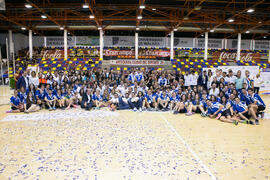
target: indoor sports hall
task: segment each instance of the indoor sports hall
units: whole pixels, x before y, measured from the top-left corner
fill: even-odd
[[[270,175],[270,9],[270,2],[266,0],[219,0],[90,0],[0,0],[0,179],[31,179],[52,180],[56,179],[111,180],[247,180],[270,180]]]

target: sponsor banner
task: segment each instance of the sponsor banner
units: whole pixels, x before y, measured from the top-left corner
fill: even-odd
[[[222,39],[208,39],[208,48],[210,48],[217,49],[222,48]],[[205,40],[204,38],[200,38],[198,39],[197,40],[197,48],[204,48],[205,46]]]
[[[58,47],[64,47],[64,37],[58,36],[48,36],[46,42],[47,43],[46,46],[51,47],[51,46]],[[71,36],[73,37],[69,37],[68,35],[67,39],[67,43],[69,47],[75,46],[75,37]]]
[[[71,57],[98,57],[99,55],[99,50],[94,48],[90,49],[82,49],[76,50],[72,49],[68,49],[68,56]],[[53,49],[49,50],[42,50],[40,54],[41,58],[60,58],[64,57],[64,50],[62,49]],[[37,53],[38,55],[38,52]]]
[[[174,47],[179,47],[188,48],[192,48],[193,46],[193,38],[174,38]],[[168,47],[170,47],[170,38],[169,40]]]
[[[235,61],[236,61],[237,53],[236,51],[219,51],[217,52],[213,52],[212,54],[212,58],[215,60],[222,60],[230,62]],[[240,53],[240,62],[241,60],[246,61],[260,61],[261,55],[258,53]]]
[[[165,61],[155,60],[110,60],[110,64],[113,65],[118,65],[133,66],[155,66],[164,65],[165,63]]]
[[[141,56],[147,56],[164,57],[170,57],[170,51],[168,50],[151,49],[150,49],[139,49],[138,55]],[[104,56],[135,56],[135,51],[134,49],[128,50],[113,50],[107,49],[109,50],[104,50]]]
[[[76,46],[99,46],[100,42],[99,40],[99,36],[77,36],[76,39]]]
[[[166,42],[165,37],[139,37],[138,40],[139,38],[139,43],[138,41],[139,47],[145,47],[143,46],[150,47],[164,47],[166,46]]]
[[[133,36],[105,36],[104,39],[104,46],[107,47],[117,46],[118,47],[134,47],[135,45],[135,37]]]
[[[237,49],[237,45],[238,41],[237,39],[228,39],[227,42],[227,49]],[[249,49],[250,49],[251,40],[241,40],[241,49],[246,49],[244,50]]]
[[[255,50],[269,50],[270,48],[270,41],[262,40],[255,40]]]

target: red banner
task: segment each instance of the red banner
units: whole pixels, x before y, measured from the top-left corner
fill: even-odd
[[[139,51],[138,55],[141,56],[147,56],[164,57],[170,57],[170,51],[168,50],[149,49],[139,49]],[[135,56],[135,50],[133,49],[131,50],[105,50],[104,52],[104,56]]]
[[[235,52],[228,52],[224,51],[222,52],[213,52],[212,56],[213,58],[213,60],[217,60],[232,61],[236,61],[237,53]],[[247,61],[260,61],[260,59],[261,55],[258,53],[241,53],[240,56],[240,60]]]

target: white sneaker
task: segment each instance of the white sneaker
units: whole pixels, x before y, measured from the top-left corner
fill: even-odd
[[[136,112],[137,110],[137,108],[134,108],[133,111]]]
[[[139,108],[139,112],[142,112],[142,108]]]

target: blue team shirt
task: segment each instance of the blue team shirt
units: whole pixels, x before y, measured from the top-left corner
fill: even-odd
[[[247,106],[245,103],[241,102],[238,104],[235,103],[234,107],[233,105],[233,110],[242,113],[240,112],[244,112],[246,110]]]
[[[261,105],[265,107],[266,105],[265,104],[259,95],[254,93],[252,96],[249,96],[250,103],[255,103],[253,102],[257,101],[257,105]]]
[[[20,98],[17,96],[18,97],[13,96],[10,98],[10,102],[17,106],[22,102]]]

